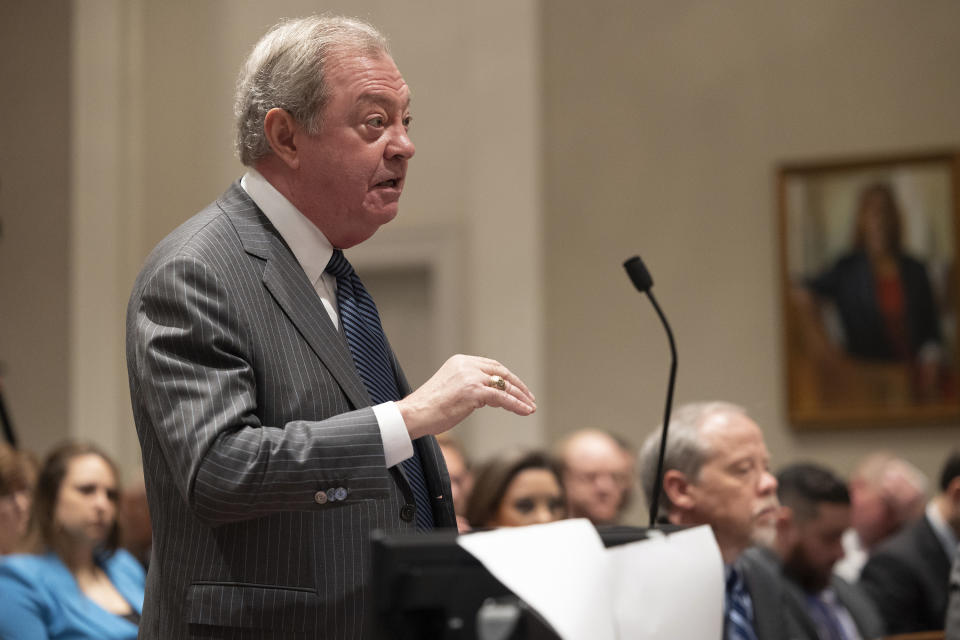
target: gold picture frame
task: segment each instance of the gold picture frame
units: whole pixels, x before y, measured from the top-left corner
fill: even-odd
[[[777,169],[782,293],[788,412],[792,425],[803,428],[944,422],[960,418],[960,319],[957,256],[960,245],[960,155],[952,150],[808,162],[784,162]]]

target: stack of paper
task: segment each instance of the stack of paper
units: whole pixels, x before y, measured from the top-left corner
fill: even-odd
[[[584,518],[534,526],[502,529],[459,536],[459,544],[482,562],[493,575],[545,618],[565,640],[698,640],[721,637],[723,620],[723,569],[719,549],[709,527],[699,527],[664,536],[653,532],[651,539],[606,549],[592,524]]]

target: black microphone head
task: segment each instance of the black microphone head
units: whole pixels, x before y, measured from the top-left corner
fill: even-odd
[[[643,262],[639,256],[634,256],[624,262],[624,266],[632,282],[638,291],[645,293],[649,292],[653,285],[652,277]]]

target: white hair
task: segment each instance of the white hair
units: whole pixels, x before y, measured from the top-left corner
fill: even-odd
[[[746,409],[732,403],[714,401],[710,402],[691,403],[680,406],[672,414],[668,431],[663,471],[676,470],[681,472],[691,481],[696,481],[703,464],[712,453],[700,437],[700,430],[710,417],[716,414],[737,415],[746,415]],[[639,471],[642,488],[648,505],[652,504],[657,472],[657,466],[661,442],[662,424],[646,438],[639,452]],[[661,486],[659,509],[659,513],[668,513],[673,507],[668,496]]]
[[[372,56],[389,55],[386,38],[372,26],[360,20],[336,16],[311,16],[304,18],[282,21],[273,27],[257,42],[241,69],[237,84],[234,109],[236,120],[236,149],[242,163],[250,167],[259,159],[273,153],[264,134],[264,118],[271,108],[283,108],[312,133],[318,132],[321,124],[319,116],[331,96],[326,79],[326,66],[332,57],[349,53]]]

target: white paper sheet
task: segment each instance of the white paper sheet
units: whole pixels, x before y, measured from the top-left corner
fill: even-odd
[[[584,518],[546,524],[461,535],[458,539],[460,546],[479,559],[494,576],[542,615],[565,640],[616,640],[612,606],[613,601],[605,548],[594,527]]]
[[[702,640],[706,638],[721,638],[723,626],[723,564],[719,549],[709,526],[695,528],[607,549],[614,600],[614,614],[619,638],[642,640]]]
[[[656,533],[648,540],[605,549],[594,527],[585,518],[541,525],[467,534],[458,538],[460,546],[479,559],[492,574],[542,615],[565,640],[699,640],[722,637],[723,624],[723,567],[720,552],[710,528],[705,526],[666,535]]]

